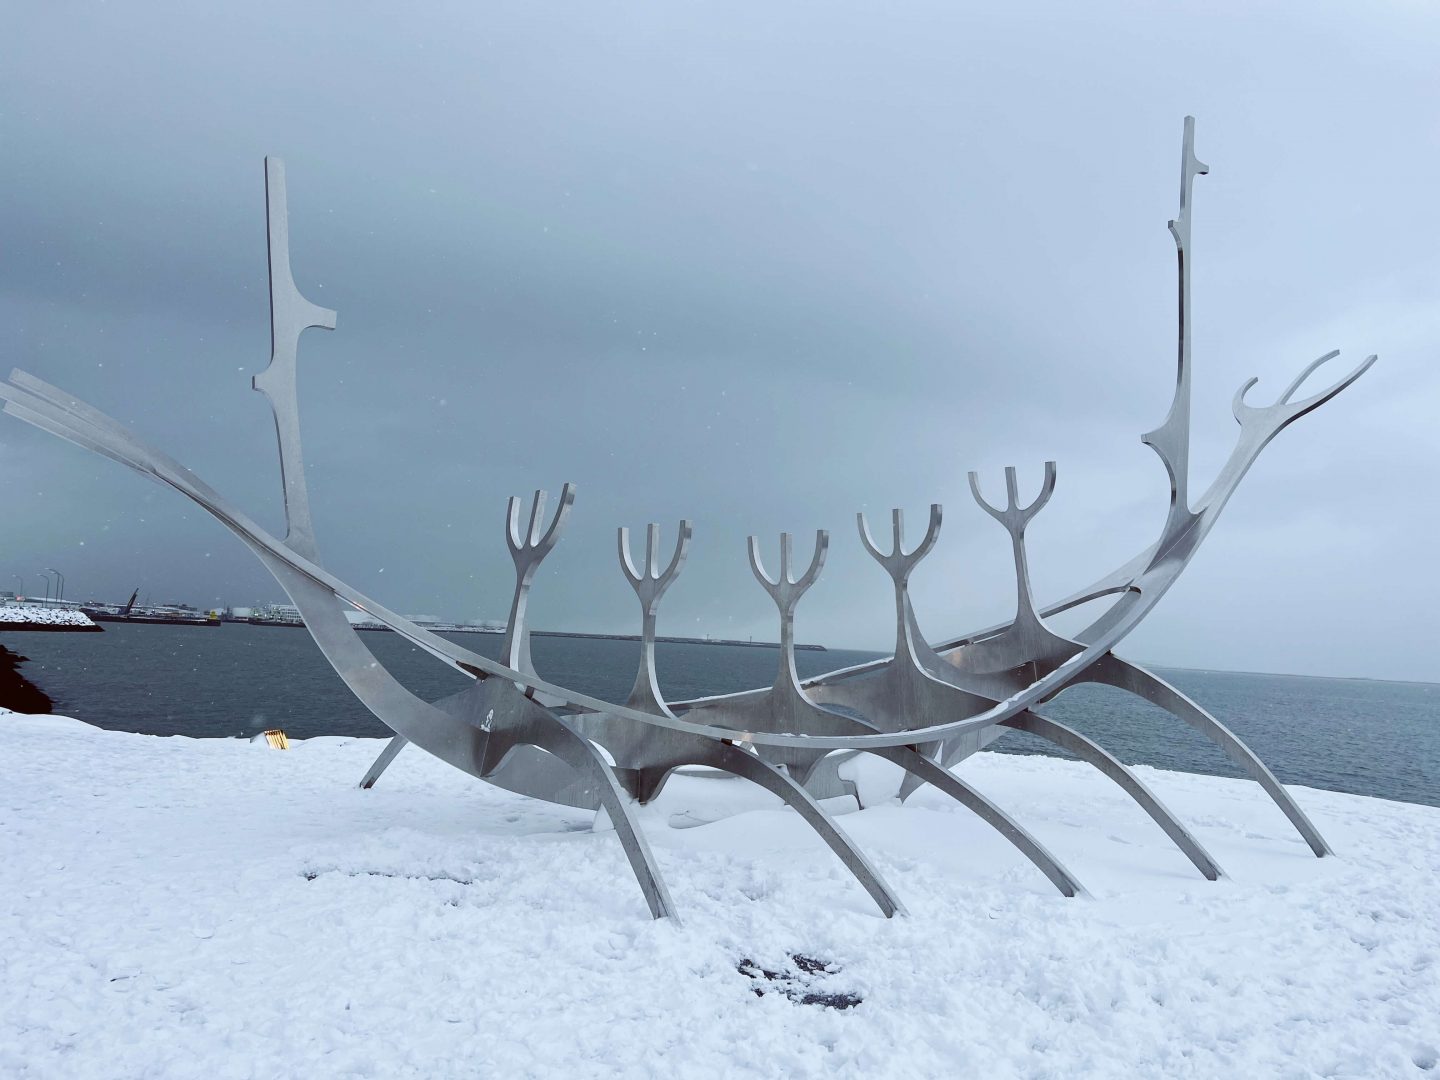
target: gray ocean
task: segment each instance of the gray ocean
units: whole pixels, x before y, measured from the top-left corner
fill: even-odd
[[[0,643],[30,659],[20,672],[54,699],[56,711],[107,728],[151,734],[202,737],[248,736],[275,726],[300,739],[319,735],[386,736],[389,732],[350,695],[303,629],[228,624],[218,628],[108,625],[105,634],[0,633]],[[1440,685],[1213,671],[1157,669],[1243,738],[1284,782],[1440,806]],[[1213,775],[1240,776],[1224,755],[1194,730],[1154,707],[1109,688],[1081,687],[1068,691],[1041,711],[1095,738],[1122,761]],[[662,687],[671,701],[769,684],[774,677],[777,649],[660,643],[656,651]],[[629,641],[536,637],[532,643],[533,660],[542,676],[605,700],[624,700],[634,678],[639,644]],[[458,690],[468,681],[392,633],[366,633],[364,640],[378,658],[416,693],[431,699]],[[807,676],[873,658],[873,653],[830,650],[796,654],[800,674]],[[1020,733],[1008,733],[991,748],[1003,752],[1056,754],[1050,745]],[[500,636],[465,634],[454,639],[489,657],[499,654]]]

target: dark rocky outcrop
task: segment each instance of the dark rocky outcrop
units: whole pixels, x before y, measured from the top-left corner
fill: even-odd
[[[53,711],[53,702],[46,694],[20,674],[18,667],[29,659],[0,646],[0,707],[23,713],[36,714],[47,714]]]

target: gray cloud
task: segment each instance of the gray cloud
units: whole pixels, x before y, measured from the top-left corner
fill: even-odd
[[[1165,414],[1173,373],[1173,248],[1163,224],[1174,213],[1180,117],[1199,116],[1198,150],[1213,171],[1197,185],[1195,468],[1201,488],[1229,447],[1229,394],[1252,373],[1270,395],[1320,352],[1382,353],[1373,373],[1267,450],[1200,558],[1128,646],[1134,656],[1176,664],[1440,680],[1427,613],[1440,599],[1435,553],[1440,268],[1429,210],[1440,168],[1439,15],[1420,5],[1039,5],[980,11],[956,4],[841,5],[292,5],[267,0],[207,12],[185,5],[30,5],[10,14],[0,62],[0,356],[104,407],[278,529],[279,489],[270,417],[247,383],[268,357],[261,156],[283,155],[289,168],[293,259],[302,290],[341,313],[335,334],[307,333],[302,350],[302,404],[321,549],[334,571],[403,610],[500,617],[510,590],[501,527],[505,496],[574,479],[582,489],[572,527],[539,582],[533,608],[539,626],[633,629],[633,600],[614,565],[613,527],[694,518],[693,559],[661,615],[665,631],[771,636],[773,615],[745,567],[743,536],[832,529],[832,561],[799,613],[802,637],[883,648],[891,637],[884,582],[854,540],[853,512],[946,503],[945,534],[915,583],[922,621],[934,636],[1005,617],[1013,594],[1003,534],[970,503],[963,473],[1017,464],[1032,485],[1046,457],[1061,462],[1058,494],[1033,531],[1036,585],[1048,596],[1079,586],[1149,542],[1164,515],[1164,471],[1137,439]],[[122,598],[134,584],[197,603],[278,598],[278,590],[237,544],[175,497],[14,421],[0,425],[3,573],[61,565],[75,594]]]

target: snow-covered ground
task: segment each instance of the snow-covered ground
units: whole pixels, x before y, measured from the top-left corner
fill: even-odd
[[[84,612],[77,609],[52,607],[35,604],[0,603],[0,624],[13,623],[28,623],[46,625],[84,626],[88,627],[96,625]]]
[[[1339,856],[1317,861],[1253,783],[1141,769],[1231,876],[1206,883],[1121,791],[1082,765],[1044,758],[980,754],[959,771],[1026,823],[1084,881],[1092,896],[1067,901],[989,829],[932,791],[842,817],[911,910],[888,922],[796,816],[739,782],[676,777],[646,825],[685,924],[652,923],[613,834],[591,831],[591,817],[484,786],[412,749],[367,793],[353,786],[381,744],[325,737],[278,752],[238,741],[157,738],[102,731],[69,719],[5,715],[0,732],[0,1077],[49,1077],[780,1077],[1415,1077],[1435,1074],[1440,1036],[1440,810],[1308,789],[1297,795]],[[808,991],[860,996],[850,1010],[796,1003]],[[794,978],[788,983],[753,979],[737,970],[742,960]],[[806,975],[795,954],[829,962],[831,973]]]

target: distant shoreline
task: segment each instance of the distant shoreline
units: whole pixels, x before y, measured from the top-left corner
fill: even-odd
[[[1423,680],[1385,678],[1355,675],[1325,675],[1285,672],[1273,672],[1243,669],[1197,668],[1171,664],[1147,663],[1143,665],[1151,669],[1209,674],[1226,674],[1342,681],[1440,687],[1440,682]]]
[[[659,643],[714,645],[779,649],[779,643],[748,640],[687,637],[657,636],[655,640]],[[531,630],[531,637],[547,637],[605,640],[641,641],[640,636],[631,634],[610,634],[579,632],[551,631]],[[828,652],[827,646],[814,644],[797,644],[793,647],[798,651]]]
[[[655,642],[663,644],[687,644],[779,649],[778,642],[694,637],[658,636]],[[564,631],[530,630],[531,637],[541,637],[597,640],[640,641],[640,635]],[[420,628],[437,633],[475,633],[497,635],[504,634],[504,629],[462,624],[441,623],[433,624],[419,623]],[[236,624],[271,627],[304,628],[304,622],[275,619],[252,619],[248,620],[235,620]],[[353,630],[371,632],[395,632],[383,623],[352,623]],[[814,644],[795,644],[796,651],[829,652],[826,646]]]

